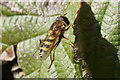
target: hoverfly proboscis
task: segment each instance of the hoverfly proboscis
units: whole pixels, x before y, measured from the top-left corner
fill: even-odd
[[[53,56],[51,53],[54,48],[54,51],[56,51],[55,50],[61,41],[63,37],[64,38],[66,39],[68,38],[64,37],[65,30],[66,32],[70,27],[70,23],[68,19],[66,18],[68,17],[63,16],[59,16],[51,26],[47,34],[47,35],[44,40],[42,40],[40,44],[40,49],[39,47],[40,51],[40,56],[42,60],[45,60],[50,54],[51,65],[50,63],[49,70],[50,68],[51,67],[54,60],[54,56],[55,52],[53,53]]]

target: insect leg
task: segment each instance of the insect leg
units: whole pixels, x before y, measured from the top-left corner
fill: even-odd
[[[66,30],[65,28],[65,32],[66,31],[70,28],[71,25],[73,28],[73,24],[69,24]]]
[[[66,40],[69,40],[68,38],[64,37],[64,35],[63,35],[59,37],[59,39],[58,42],[54,45],[54,52],[53,52],[53,55],[52,54],[50,54],[50,60],[51,60],[51,63],[48,70],[48,73],[51,67],[54,60],[54,57],[55,57],[55,51],[61,41],[62,38],[66,39]],[[75,45],[70,41],[72,44],[65,42],[73,47]],[[72,44],[73,44],[73,45]]]
[[[64,41],[64,43],[65,43],[71,46],[70,47],[74,48],[75,46],[75,44],[63,35],[62,37],[63,37],[63,39],[68,40],[70,43]],[[71,43],[71,44],[70,44]]]
[[[51,67],[54,60],[54,57],[55,57],[55,51],[58,45],[58,46],[62,38],[62,37],[59,38],[58,42],[54,45],[54,52],[53,52],[53,55],[52,54],[50,54],[50,60],[51,60],[51,63],[48,69],[48,73]],[[50,53],[51,53],[51,52]]]
[[[55,51],[58,45],[54,47],[54,49],[53,56],[51,53],[50,56],[51,63],[48,69],[48,73],[50,69],[54,60],[55,55]]]
[[[49,68],[48,67],[48,72],[49,72],[51,67],[54,60],[53,59],[52,54],[50,54],[50,58],[51,62]]]
[[[64,36],[61,36],[64,38],[62,39],[69,40],[71,44],[75,44],[74,43]],[[67,43],[67,42],[66,41],[66,43]],[[69,44],[69,43],[68,42],[68,44]]]

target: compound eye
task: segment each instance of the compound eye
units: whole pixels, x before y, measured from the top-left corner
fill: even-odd
[[[60,16],[59,18],[58,16],[56,20],[63,21],[64,19]]]

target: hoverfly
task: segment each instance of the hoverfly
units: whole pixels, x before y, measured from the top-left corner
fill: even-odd
[[[65,37],[64,36],[65,30],[66,32],[69,28],[70,27],[70,23],[68,19],[66,18],[68,17],[63,16],[59,16],[51,26],[47,34],[47,35],[44,40],[42,40],[40,44],[40,49],[39,47],[40,51],[40,56],[42,60],[45,60],[50,54],[51,65],[50,63],[49,70],[54,60],[54,54],[56,53],[53,53],[53,56],[51,53],[54,48],[54,52],[55,50],[61,41],[62,38],[68,39]]]

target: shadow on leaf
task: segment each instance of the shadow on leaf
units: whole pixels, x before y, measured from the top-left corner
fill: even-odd
[[[104,38],[102,38],[100,31],[101,30],[100,27],[101,27],[98,22],[95,18],[94,14],[91,9],[91,8],[87,3],[83,2],[81,4],[81,8],[79,9],[77,17],[74,23],[75,26],[74,29],[75,40],[74,44],[76,45],[78,49],[76,51],[75,59],[83,60],[85,61],[89,71],[88,70],[89,75],[90,75],[94,78],[118,78],[119,76],[118,77],[119,72],[118,67],[120,64],[117,55],[118,49],[117,49],[109,42]],[[81,64],[80,64],[81,66],[83,65]],[[82,76],[82,77],[86,78],[83,76]],[[89,76],[88,78],[90,78]],[[86,73],[87,75],[87,72]]]

